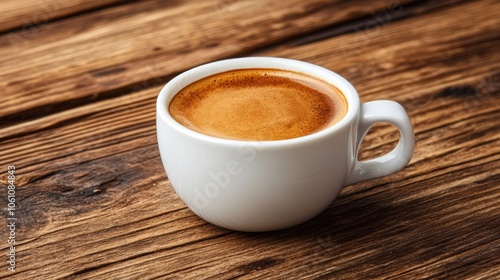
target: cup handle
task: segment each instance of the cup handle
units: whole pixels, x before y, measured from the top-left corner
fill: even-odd
[[[365,103],[361,105],[361,111],[357,134],[354,164],[350,174],[346,180],[345,185],[348,185],[374,178],[380,177],[394,173],[404,168],[409,162],[413,154],[415,142],[413,128],[410,120],[404,108],[397,102],[385,100],[379,100]],[[396,147],[390,152],[382,156],[372,159],[364,161],[357,161],[358,153],[363,139],[371,126],[378,122],[387,122],[396,126],[400,133],[400,138]]]

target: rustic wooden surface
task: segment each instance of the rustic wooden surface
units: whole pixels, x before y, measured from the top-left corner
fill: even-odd
[[[0,218],[0,279],[353,279],[500,279],[500,17],[500,2],[494,0],[474,1],[232,1],[117,1],[6,0],[0,4],[0,192],[2,214]],[[160,161],[155,132],[155,99],[162,85],[179,73],[200,64],[224,58],[255,55],[278,56],[303,60],[327,67],[349,79],[359,92],[363,102],[388,98],[399,102],[407,109],[416,130],[416,151],[408,167],[396,174],[346,187],[327,210],[309,222],[287,230],[255,234],[228,231],[206,223],[188,210],[172,189]],[[7,185],[9,164],[16,167],[16,273],[8,271]],[[362,159],[384,154],[395,145],[398,135],[393,127],[381,124],[374,127],[363,144]]]

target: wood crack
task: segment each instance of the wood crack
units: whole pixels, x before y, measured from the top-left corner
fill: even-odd
[[[430,0],[425,0],[423,1],[411,1],[407,4],[399,4],[399,6],[389,7],[385,9],[373,12],[360,18],[353,18],[348,21],[324,27],[316,31],[310,32],[304,35],[298,36],[285,41],[280,42],[279,45],[301,46],[329,39],[333,37],[359,32],[367,32],[374,28],[381,27],[388,24],[402,20],[407,18],[434,12],[437,10],[447,8],[467,1],[464,0],[442,1],[438,2]],[[260,49],[256,49],[245,55],[250,55],[250,53],[264,51],[273,48],[271,44]],[[381,12],[386,12],[383,18]],[[396,11],[393,11],[388,9],[392,9]]]

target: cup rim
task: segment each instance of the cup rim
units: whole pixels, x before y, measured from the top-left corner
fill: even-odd
[[[292,59],[275,57],[243,57],[221,60],[200,65],[184,72],[178,75],[168,82],[161,90],[157,98],[156,107],[156,118],[161,120],[174,129],[190,137],[205,141],[222,144],[236,145],[244,143],[254,143],[265,146],[276,146],[300,144],[311,141],[317,140],[340,130],[344,127],[349,125],[354,120],[358,113],[360,105],[359,95],[354,87],[344,78],[338,74],[330,70],[320,66],[306,62]],[[278,140],[244,140],[220,138],[200,133],[190,129],[182,125],[173,119],[167,108],[172,99],[181,89],[190,84],[205,77],[219,73],[234,70],[255,68],[278,69],[293,71],[318,78],[335,86],[341,91],[347,102],[347,111],[345,116],[338,122],[326,128],[314,133],[294,138]]]

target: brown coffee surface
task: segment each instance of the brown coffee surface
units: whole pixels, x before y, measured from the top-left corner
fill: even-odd
[[[239,140],[257,140],[261,141],[289,139],[307,135],[317,132],[338,122],[345,116],[347,109],[347,103],[344,96],[336,87],[316,78],[303,74],[290,71],[271,69],[243,69],[220,73],[207,77],[187,86],[174,96],[169,106],[169,112],[174,119],[185,127],[200,133],[220,138]]]

